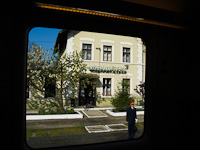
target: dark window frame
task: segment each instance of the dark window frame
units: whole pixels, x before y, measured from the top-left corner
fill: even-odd
[[[124,92],[126,90],[130,95],[130,79],[126,78],[125,77],[122,81],[122,88]],[[127,83],[127,81],[128,81],[128,82]]]
[[[91,60],[92,58],[92,44],[88,44],[84,43],[82,45],[83,59],[86,60]],[[87,45],[87,48],[83,48],[86,47],[83,45]],[[88,45],[90,45],[90,49],[89,50]],[[89,54],[90,51],[90,57],[89,57],[88,53]],[[83,57],[86,55],[86,58]],[[86,53],[86,54],[85,55],[85,53]]]
[[[111,88],[112,85],[111,80],[112,82],[111,78],[103,78],[103,96],[111,96],[112,95]],[[110,93],[108,90],[110,87]],[[110,82],[109,83],[109,81],[110,81]]]
[[[104,45],[103,46],[103,61],[108,61],[112,61],[112,46]],[[108,60],[108,56],[110,53],[110,60]],[[108,48],[111,48],[111,51],[108,50]],[[105,56],[106,53],[106,60],[105,59],[104,55]],[[106,49],[106,50],[105,51],[105,49]]]
[[[130,51],[131,49],[127,47],[123,47],[123,52],[122,50],[123,54],[123,62],[131,63],[129,62],[131,62]],[[129,60],[127,59],[128,57],[129,55]],[[124,57],[126,57],[125,59],[124,61]],[[129,52],[126,51],[129,50]],[[125,49],[125,53],[124,51]]]

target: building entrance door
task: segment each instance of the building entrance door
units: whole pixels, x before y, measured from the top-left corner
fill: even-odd
[[[94,85],[92,80],[89,82],[93,84],[86,85],[88,86],[85,88],[84,89],[81,85],[80,87],[79,92],[79,106],[84,106],[82,105],[91,106],[96,106],[96,85],[95,83]]]

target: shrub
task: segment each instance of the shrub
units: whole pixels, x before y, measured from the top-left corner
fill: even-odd
[[[71,110],[67,110],[61,111],[60,108],[57,108],[57,112],[56,113],[51,109],[49,109],[46,113],[45,109],[40,109],[38,112],[39,115],[52,114],[67,114],[65,113],[70,114],[74,114],[75,112],[72,108]]]
[[[114,107],[116,107],[116,110],[121,111],[119,110],[123,110],[127,107],[130,106],[130,102],[135,100],[134,99],[132,96],[131,98],[129,93],[128,95],[128,92],[118,88],[118,92],[117,90],[114,97],[112,97],[111,102]]]
[[[53,110],[51,109],[49,109],[47,113],[48,114],[55,114]]]
[[[45,110],[44,109],[40,109],[38,112],[39,115],[44,115],[45,114]]]
[[[65,110],[61,111],[62,110],[58,107],[56,110],[56,113],[59,114],[66,114],[66,111]]]
[[[117,112],[117,110],[116,109],[112,109],[112,112]]]
[[[67,114],[74,114],[75,113],[73,109],[69,110],[67,110]]]

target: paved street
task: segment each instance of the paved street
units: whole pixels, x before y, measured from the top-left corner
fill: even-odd
[[[30,147],[35,148],[44,148],[51,147],[70,146],[77,145],[90,144],[106,142],[119,141],[128,139],[128,132],[126,131],[114,131],[114,132],[96,133],[85,134],[77,135],[69,135],[52,137],[46,136],[48,137],[32,137],[27,139],[27,142]],[[136,138],[140,137],[143,133],[143,130],[138,130],[135,135],[135,139]]]
[[[68,135],[56,136],[50,137],[52,136],[40,137],[33,137],[27,138],[27,142],[30,147],[37,148],[53,147],[62,146],[70,146],[75,145],[90,144],[97,143],[114,141],[127,140],[128,138],[128,132],[127,130],[124,130],[120,131],[105,132],[99,133],[92,133],[77,135]],[[95,118],[88,118],[84,113],[84,118],[80,119],[72,119],[52,120],[44,120],[26,121],[26,127],[29,129],[46,129],[63,128],[79,126],[89,126],[100,125],[117,124],[121,124],[126,122],[126,117],[115,117],[111,116],[103,110],[102,112],[106,115],[107,115],[107,117]],[[135,138],[136,138],[140,137],[143,133],[143,129],[141,129],[136,132]],[[144,122],[144,116],[142,115],[138,115],[138,121],[140,122]],[[87,113],[92,116],[91,112]]]
[[[26,121],[26,127],[29,129],[47,129],[60,128],[64,128],[78,126],[82,125],[86,126],[95,125],[115,124],[124,123],[126,122],[126,117],[115,117],[111,116],[103,110],[102,112],[106,114],[109,117],[95,118],[86,118],[88,117],[84,115],[84,118],[80,119],[71,119],[53,120],[38,120]],[[144,116],[142,115],[138,115],[137,118],[138,118],[138,122],[144,122]]]

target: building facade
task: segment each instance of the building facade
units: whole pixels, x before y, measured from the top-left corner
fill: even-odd
[[[112,96],[114,96],[117,89],[120,88],[126,89],[130,95],[136,98],[136,103],[139,104],[143,98],[134,90],[138,84],[145,82],[145,75],[146,53],[146,48],[141,38],[125,36],[107,34],[90,32],[82,31],[76,31],[68,30],[60,33],[57,40],[57,45],[59,41],[62,43],[61,48],[63,52],[63,55],[68,55],[74,51],[83,52],[83,57],[84,63],[87,64],[87,69],[86,73],[91,76],[94,76],[93,81],[95,80],[95,86],[88,86],[87,89],[79,89],[79,99],[75,103],[80,106],[82,105],[103,106],[112,106],[110,101]],[[61,39],[65,39],[64,45],[61,41]]]
[[[70,55],[73,51],[82,52],[83,56],[82,57],[83,61],[87,66],[86,77],[88,76],[91,84],[84,88],[80,85],[78,91],[78,98],[72,100],[69,95],[70,90],[66,91],[65,95],[63,98],[64,102],[62,103],[66,106],[97,106],[101,107],[108,106],[112,106],[111,99],[119,88],[122,88],[123,90],[127,90],[130,95],[135,98],[136,105],[142,105],[144,102],[142,98],[135,90],[138,85],[145,82],[146,51],[146,48],[141,38],[108,34],[89,32],[84,31],[62,30],[58,35],[56,43],[56,46],[63,55]],[[40,87],[43,87],[43,92],[42,92],[33,86],[28,86],[27,91],[27,109],[35,109],[34,105],[41,107],[53,107],[55,100],[56,95],[58,95],[57,83],[56,79],[52,78],[50,74],[49,78],[46,78],[40,82],[36,80],[33,81]],[[48,84],[45,83],[48,79]],[[53,80],[50,83],[49,80]]]

